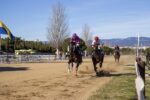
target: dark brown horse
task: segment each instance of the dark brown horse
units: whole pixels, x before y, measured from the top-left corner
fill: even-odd
[[[72,70],[73,72],[74,63],[75,65],[75,75],[77,75],[78,68],[79,66],[82,62],[82,55],[80,53],[78,48],[75,44],[71,43],[69,47],[70,47],[69,51],[69,55],[68,68],[68,70],[69,74]],[[71,63],[72,67],[70,69],[70,65]]]
[[[120,52],[117,50],[115,50],[114,53],[115,62],[118,62],[119,64],[120,56]]]
[[[94,72],[95,71],[97,76],[101,75],[100,74],[97,70],[97,67],[96,67],[98,63],[100,68],[101,68],[103,63],[104,57],[104,53],[101,53],[103,52],[97,49],[95,49],[92,53],[92,60],[94,68]]]

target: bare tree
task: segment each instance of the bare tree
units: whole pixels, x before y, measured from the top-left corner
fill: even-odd
[[[62,44],[65,38],[66,39],[69,35],[68,29],[67,16],[65,11],[65,7],[60,3],[58,3],[52,7],[52,16],[50,20],[50,23],[48,29],[48,35],[47,37],[51,45],[57,49],[58,50],[61,46],[62,48]]]
[[[90,28],[88,24],[85,24],[82,29],[82,37],[85,42],[85,43],[88,47],[90,44],[89,45],[89,40],[92,39],[92,35],[90,31]],[[87,55],[87,51],[85,49],[85,57]]]
[[[89,25],[87,24],[85,24],[82,29],[82,37],[88,47],[89,43],[88,42],[91,38],[92,40],[92,35],[90,31],[91,31]]]

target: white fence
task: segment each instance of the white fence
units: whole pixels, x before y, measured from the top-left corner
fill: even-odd
[[[11,63],[15,62],[13,63],[22,62],[50,62],[50,61],[55,59],[55,55],[0,55],[0,63]]]

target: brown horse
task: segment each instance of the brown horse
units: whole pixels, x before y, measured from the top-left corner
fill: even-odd
[[[119,64],[120,56],[120,52],[117,50],[115,50],[114,54],[115,62],[118,62]]]
[[[74,63],[75,65],[75,69],[76,67],[75,71],[75,75],[77,75],[78,68],[79,66],[82,62],[82,56],[79,51],[75,44],[71,43],[69,47],[70,47],[69,54],[68,68],[68,72],[70,73],[72,69],[73,72]],[[70,63],[72,66],[72,68],[70,68]]]
[[[99,50],[97,49],[93,51],[92,56],[92,60],[94,68],[94,72],[95,71],[97,76],[101,75],[100,74],[97,70],[97,67],[96,67],[98,63],[100,68],[101,68],[103,63],[104,57],[104,53],[103,53]]]

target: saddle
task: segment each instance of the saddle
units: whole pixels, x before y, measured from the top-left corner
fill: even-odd
[[[81,51],[80,47],[73,43],[70,45],[70,52],[74,53],[76,55],[82,55],[82,51]]]
[[[115,54],[120,55],[120,51],[119,50],[115,50]]]
[[[80,63],[82,62],[82,56],[80,52],[79,47],[73,44],[70,44],[70,49],[69,53],[70,55],[70,59],[72,59],[72,61]]]
[[[94,57],[99,58],[100,58],[101,54],[102,56],[102,51],[100,49],[96,49],[92,51],[92,57],[96,56]]]
[[[102,51],[101,49],[98,49],[98,45],[96,45],[94,50],[93,50],[92,54],[101,55]]]

